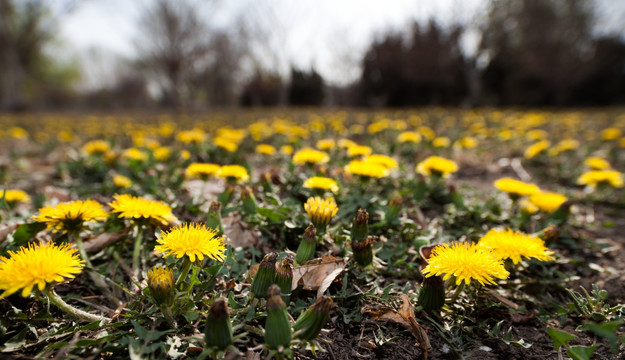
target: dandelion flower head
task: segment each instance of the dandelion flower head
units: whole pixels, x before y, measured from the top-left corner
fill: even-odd
[[[119,174],[115,174],[112,180],[115,186],[119,188],[127,188],[131,186],[133,181],[129,178],[123,175]]]
[[[333,179],[325,177],[315,176],[316,177],[311,177],[306,180],[303,185],[304,188],[317,189],[324,190],[328,190],[336,194],[339,190],[339,187],[336,181]]]
[[[293,155],[292,162],[297,165],[310,164],[325,164],[330,160],[329,155],[325,152],[316,150],[309,148],[305,148],[298,151]]]
[[[506,178],[501,178],[495,181],[493,185],[498,189],[512,195],[521,196],[527,196],[531,195],[540,191],[539,187],[534,184],[528,183],[511,178],[505,177]]]
[[[20,202],[24,203],[28,203],[31,201],[30,197],[27,193],[22,190],[14,189],[8,189],[6,190],[0,190],[0,199],[4,198],[5,201],[9,204],[14,204]]]
[[[255,152],[259,154],[268,155],[272,155],[276,153],[276,148],[273,146],[269,144],[258,144],[255,149]]]
[[[366,161],[358,160],[351,160],[345,167],[345,171],[350,174],[354,175],[358,175],[363,177],[376,178],[381,178],[389,176],[389,170],[385,166],[378,163]]]
[[[468,285],[473,279],[483,285],[488,284],[495,284],[493,278],[504,279],[508,278],[509,273],[505,268],[502,260],[495,257],[490,249],[480,247],[475,244],[461,243],[455,243],[450,246],[446,244],[439,245],[434,248],[431,255],[428,260],[429,264],[421,271],[426,277],[437,276],[443,276],[443,280],[447,280],[454,275],[456,285],[460,285],[463,281]]]
[[[191,178],[199,178],[205,180],[212,176],[214,176],[217,174],[221,167],[220,165],[212,163],[191,163],[185,170],[185,176]]]
[[[614,170],[592,170],[584,173],[576,180],[579,185],[587,185],[593,187],[603,184],[609,185],[616,188],[624,187],[623,176],[621,172]]]
[[[522,261],[522,258],[534,258],[541,261],[548,261],[553,260],[553,252],[546,248],[543,240],[535,236],[516,231],[499,229],[492,229],[487,233],[478,241],[478,245],[487,248],[492,249],[496,258],[501,259],[511,259],[515,265]]]
[[[536,206],[543,212],[550,213],[554,211],[559,208],[562,204],[569,199],[565,196],[557,193],[549,192],[539,192],[534,194],[529,197],[529,201]]]
[[[106,210],[97,202],[93,200],[86,200],[84,201],[78,200],[76,201],[66,202],[55,205],[47,206],[43,208],[39,209],[39,214],[32,216],[33,220],[40,222],[46,223],[47,227],[55,232],[60,232],[64,233],[82,231],[85,222],[106,220],[108,215]]]
[[[388,169],[393,169],[398,167],[397,161],[390,157],[385,155],[379,154],[373,154],[368,156],[363,160],[367,162],[380,164]]]
[[[167,225],[170,223],[177,221],[177,219],[173,214],[170,206],[163,202],[140,197],[133,196],[128,194],[117,194],[109,205],[112,209],[112,213],[117,213],[121,217],[136,222],[156,222],[162,225]]]
[[[551,144],[551,142],[547,140],[541,140],[531,145],[526,149],[524,153],[524,157],[527,159],[531,159],[535,157],[546,150]]]
[[[333,197],[330,197],[323,199],[320,197],[310,197],[304,205],[305,210],[309,218],[318,230],[325,228],[329,223],[331,219],[335,216],[338,211],[338,207]]]
[[[157,240],[158,244],[155,248],[155,252],[167,256],[175,256],[179,259],[186,255],[193,262],[197,259],[202,261],[205,256],[214,260],[222,262],[225,257],[224,253],[226,248],[224,238],[218,236],[217,231],[202,224],[193,223],[182,225],[172,229],[164,234]]]
[[[603,170],[608,169],[611,167],[610,163],[606,160],[600,157],[589,157],[584,160],[584,165],[594,170]]]
[[[437,156],[431,156],[418,163],[416,169],[417,173],[425,176],[429,176],[435,174],[445,177],[449,176],[449,174],[456,172],[458,168],[457,164],[452,160]]]
[[[111,149],[107,141],[101,140],[94,140],[88,142],[83,145],[82,150],[86,153],[90,155],[102,155],[106,153]]]
[[[9,258],[0,257],[0,290],[4,290],[0,299],[7,297],[22,289],[21,295],[26,298],[32,291],[33,287],[37,286],[40,291],[45,289],[46,284],[63,282],[65,278],[73,278],[83,270],[84,263],[79,257],[76,249],[71,248],[69,242],[58,246],[51,243],[46,244],[31,244],[27,247],[22,247],[17,252],[9,251]]]
[[[217,176],[227,179],[235,180],[239,182],[245,182],[249,180],[249,175],[246,168],[240,165],[223,165],[217,173]]]

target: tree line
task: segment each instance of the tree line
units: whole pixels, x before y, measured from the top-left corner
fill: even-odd
[[[75,63],[61,65],[45,48],[54,40],[55,22],[39,1],[0,0],[0,109],[5,111],[38,108],[185,108],[220,106],[332,105],[365,107],[434,105],[457,106],[584,106],[624,104],[625,100],[625,33],[601,34],[596,31],[597,17],[590,0],[492,0],[487,14],[477,23],[480,40],[475,51],[468,53],[462,42],[472,24],[453,23],[445,26],[432,21],[423,24],[414,22],[405,28],[380,34],[370,43],[359,62],[361,77],[351,84],[339,87],[330,85],[314,68],[301,69],[291,66],[288,74],[281,74],[270,59],[280,57],[276,48],[263,48],[272,34],[249,26],[250,19],[228,28],[211,27],[210,15],[197,11],[197,4],[191,1],[153,0],[137,24],[142,35],[136,42],[136,58],[127,63],[127,70],[119,72],[112,84],[87,91],[76,91],[72,86],[81,76]]]

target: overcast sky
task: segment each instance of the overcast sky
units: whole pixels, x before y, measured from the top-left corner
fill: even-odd
[[[399,29],[414,20],[424,23],[431,18],[443,24],[458,21],[467,24],[474,23],[484,16],[487,5],[487,0],[216,0],[217,7],[206,6],[209,0],[192,0],[197,4],[199,11],[207,12],[216,8],[217,12],[210,17],[213,24],[222,25],[241,19],[251,19],[274,30],[271,48],[279,48],[278,55],[282,73],[292,64],[305,70],[313,66],[329,81],[335,83],[345,83],[358,78],[360,69],[357,62],[374,36],[390,29]],[[59,15],[61,40],[68,53],[84,60],[87,73],[95,73],[96,80],[90,79],[88,75],[85,81],[102,81],[112,69],[108,68],[115,57],[131,58],[135,55],[134,44],[140,37],[137,25],[142,13],[152,1],[148,0],[43,0]],[[607,30],[625,25],[625,0],[596,0],[606,19],[604,25]],[[478,32],[468,33],[463,40],[465,51],[472,52],[480,38]]]

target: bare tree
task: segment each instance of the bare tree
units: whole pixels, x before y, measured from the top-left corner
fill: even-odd
[[[186,107],[188,99],[193,99],[198,90],[194,83],[194,78],[200,70],[206,68],[208,56],[211,51],[211,31],[198,8],[188,1],[176,0],[156,0],[141,20],[141,28],[142,32],[136,44],[138,50],[141,67],[151,75],[155,77],[161,86],[166,104],[180,108]]]

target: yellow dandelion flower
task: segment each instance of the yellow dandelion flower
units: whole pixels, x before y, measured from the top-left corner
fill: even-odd
[[[554,147],[549,150],[549,155],[554,156],[559,154],[563,152],[571,151],[576,149],[579,148],[580,144],[578,140],[572,139],[564,139],[557,143]]]
[[[469,136],[467,136],[457,140],[455,144],[459,147],[467,149],[469,149],[477,147],[478,143],[479,143],[477,139],[473,137]]]
[[[97,202],[93,200],[86,200],[84,201],[78,200],[45,207],[40,209],[38,214],[31,218],[36,221],[46,223],[47,229],[51,229],[54,232],[60,232],[64,233],[81,231],[84,227],[84,223],[92,221],[104,221],[107,217],[107,211]]]
[[[355,142],[349,139],[345,138],[342,138],[338,140],[337,144],[339,148],[349,148],[350,146],[357,145]]]
[[[4,291],[0,297],[2,299],[22,289],[21,295],[26,298],[32,291],[33,287],[37,286],[40,291],[44,290],[47,284],[63,282],[65,278],[71,279],[81,272],[85,264],[79,257],[76,250],[68,243],[57,246],[52,243],[46,244],[31,244],[27,247],[23,247],[16,252],[8,250],[9,258],[0,256],[0,290]]]
[[[336,145],[336,143],[334,139],[321,139],[316,142],[316,146],[319,150],[326,151],[334,149]]]
[[[136,222],[144,223],[151,222],[155,222],[166,225],[177,221],[177,218],[173,215],[171,207],[163,202],[140,197],[133,196],[128,194],[116,194],[113,201],[108,205],[112,208],[111,212],[119,214],[120,217]]]
[[[220,165],[211,163],[191,163],[185,170],[185,176],[190,177],[201,178],[199,179],[207,180],[209,177],[214,176],[218,173],[221,167]]]
[[[418,163],[416,167],[416,172],[424,176],[437,175],[444,177],[448,177],[452,173],[456,172],[458,168],[457,164],[452,160],[437,156],[431,156]]]
[[[158,147],[153,150],[153,155],[156,161],[161,162],[167,161],[170,158],[171,154],[171,150],[167,147],[161,146],[163,147]]]
[[[414,131],[404,131],[397,136],[397,141],[401,143],[420,143],[421,141],[421,135],[418,133]]]
[[[392,158],[388,156],[380,154],[373,154],[368,156],[363,160],[367,162],[379,164],[385,167],[390,170],[391,169],[397,168],[398,166],[397,162]]]
[[[526,149],[524,153],[524,157],[527,159],[531,159],[535,157],[546,150],[551,144],[551,142],[547,140],[543,140],[535,143],[531,145]]]
[[[306,180],[303,185],[304,188],[327,190],[336,193],[340,190],[337,182],[333,179],[325,177],[314,176],[316,177],[311,177]]]
[[[5,190],[0,190],[0,199],[4,198],[4,201],[10,205],[13,205],[19,202],[26,203],[30,203],[31,199],[29,195],[25,192],[21,190],[13,189],[7,189]]]
[[[432,144],[433,147],[439,147],[446,148],[450,146],[451,142],[451,140],[447,137],[435,137],[437,138],[433,139]]]
[[[436,136],[434,130],[426,126],[420,126],[417,130],[419,133],[429,141],[433,140],[435,137]]]
[[[155,247],[155,253],[167,256],[175,256],[180,259],[184,256],[188,256],[190,261],[194,262],[196,258],[202,262],[205,256],[214,260],[222,262],[225,258],[225,242],[223,237],[219,237],[217,231],[202,224],[193,223],[189,224],[184,224],[178,227],[172,229],[156,240],[160,244]]]
[[[255,149],[256,153],[261,154],[268,155],[272,155],[276,153],[276,151],[275,147],[269,144],[258,144]]]
[[[239,182],[245,182],[249,180],[249,175],[246,168],[240,165],[225,165],[221,167],[217,173],[217,176],[227,179],[231,180],[235,180]]]
[[[358,144],[350,146],[347,148],[347,152],[348,156],[352,157],[359,156],[366,156],[372,153],[372,151],[371,147],[363,145],[356,145]]]
[[[559,208],[562,204],[569,199],[565,196],[557,193],[549,192],[539,192],[530,196],[529,201],[536,206],[543,212],[550,213],[554,211]]]
[[[532,215],[538,213],[539,209],[537,206],[532,203],[527,199],[523,199],[519,204],[520,211],[528,215]]]
[[[10,136],[14,138],[14,139],[23,140],[27,139],[29,135],[28,131],[20,127],[13,127],[9,128],[7,132],[11,135]]]
[[[534,129],[527,132],[525,138],[531,141],[541,140],[545,139],[548,135],[548,134],[545,130],[539,129]]]
[[[537,185],[520,181],[512,178],[504,177],[506,178],[501,178],[495,181],[493,184],[496,188],[509,194],[512,196],[528,196],[541,191]]]
[[[577,180],[578,185],[585,185],[593,187],[600,185],[608,185],[617,188],[624,187],[623,174],[618,171],[614,170],[593,170],[583,173]]]
[[[105,154],[110,150],[111,150],[110,146],[107,141],[101,140],[95,140],[87,142],[83,146],[81,150],[90,155],[101,155]]]
[[[584,165],[594,170],[603,170],[608,169],[611,167],[610,163],[606,160],[602,158],[598,157],[589,157],[584,160]]]
[[[338,211],[338,207],[333,197],[329,197],[324,199],[320,197],[310,197],[304,205],[305,210],[309,218],[318,231],[323,231]]]
[[[119,174],[115,174],[112,180],[114,185],[119,188],[127,188],[131,186],[133,181],[129,178],[123,175]]]
[[[194,144],[196,145],[203,142],[206,138],[206,134],[200,129],[195,128],[195,129],[183,131],[179,132],[176,136],[177,140],[185,144]]]
[[[293,154],[294,149],[293,148],[291,145],[282,145],[280,148],[280,153],[285,155],[289,155]]]
[[[123,151],[122,155],[125,159],[137,161],[144,161],[148,159],[148,155],[143,151],[139,149],[135,148],[128,148]]]
[[[381,178],[389,176],[389,170],[384,166],[374,162],[370,162],[359,160],[351,160],[345,167],[345,171],[350,174],[373,178]]]
[[[508,278],[509,273],[505,268],[501,259],[497,259],[493,254],[491,250],[473,244],[465,243],[455,243],[450,246],[447,244],[442,244],[435,247],[428,259],[429,264],[421,271],[427,277],[443,275],[443,280],[447,280],[454,275],[456,285],[460,285],[464,281],[465,284],[470,284],[471,280],[477,280],[481,285],[490,284],[495,284],[493,278],[504,279]]]
[[[620,129],[612,127],[613,128],[607,128],[602,131],[601,134],[602,139],[608,141],[615,140],[622,136],[621,135],[622,133]]]
[[[292,162],[297,165],[310,164],[323,164],[329,162],[329,155],[325,152],[320,151],[309,148],[305,148],[298,151],[293,155]]]
[[[553,252],[546,248],[543,240],[533,235],[529,235],[522,232],[514,231],[510,229],[490,229],[478,242],[478,246],[491,249],[496,258],[501,259],[511,259],[515,265],[522,261],[522,258],[534,258],[540,261],[548,261],[553,260]]]
[[[219,137],[217,137],[213,139],[214,144],[218,147],[223,149],[229,152],[233,152],[237,151],[238,147],[237,143],[227,138]]]

